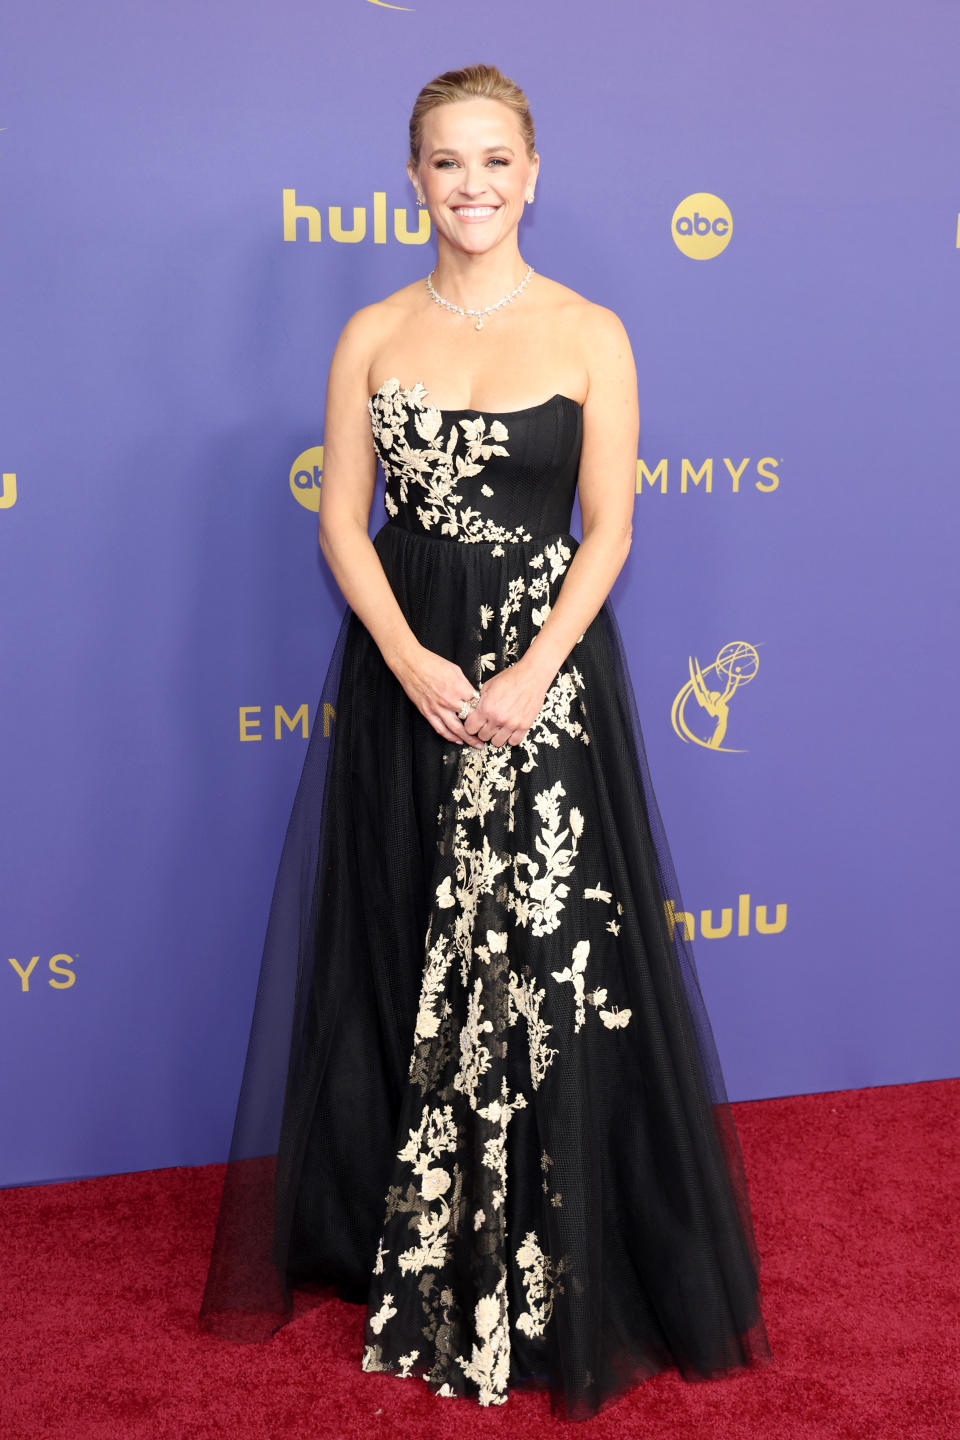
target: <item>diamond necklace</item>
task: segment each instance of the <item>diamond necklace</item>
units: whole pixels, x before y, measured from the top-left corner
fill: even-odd
[[[432,283],[433,270],[426,278],[426,286],[434,301],[449,310],[464,316],[477,316],[475,330],[482,331],[484,317],[516,299],[526,286],[534,273],[534,268],[530,265],[523,279],[514,290],[494,304],[479,309],[467,308],[449,302],[437,293]]]

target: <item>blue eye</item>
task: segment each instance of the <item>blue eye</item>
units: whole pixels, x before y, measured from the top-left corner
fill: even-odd
[[[434,168],[442,169],[454,166],[458,163],[451,158],[445,157],[434,162]],[[505,157],[491,157],[488,163],[496,166],[505,167],[510,164],[510,160]]]

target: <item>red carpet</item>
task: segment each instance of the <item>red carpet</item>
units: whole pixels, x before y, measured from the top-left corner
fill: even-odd
[[[734,1106],[752,1195],[773,1364],[723,1380],[686,1384],[674,1373],[657,1376],[591,1421],[575,1424],[552,1420],[545,1395],[514,1394],[502,1408],[433,1397],[422,1382],[360,1372],[362,1308],[330,1300],[301,1315],[264,1346],[237,1346],[194,1330],[222,1167],[184,1168],[0,1191],[3,1260],[0,1290],[3,1372],[0,1382],[0,1434],[4,1440],[121,1440],[314,1440],[318,1437],[541,1437],[656,1437],[660,1440],[817,1440],[817,1436],[864,1440],[956,1440],[960,1435],[960,1079],[745,1103]]]

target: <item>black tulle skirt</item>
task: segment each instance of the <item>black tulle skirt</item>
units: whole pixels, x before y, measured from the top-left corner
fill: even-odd
[[[319,1299],[331,1294],[367,1306],[362,1368],[426,1379],[435,1394],[502,1404],[510,1388],[548,1387],[556,1414],[583,1420],[666,1366],[693,1380],[723,1375],[770,1357],[760,1304],[759,1267],[742,1160],[689,943],[672,920],[683,908],[650,778],[635,700],[617,623],[608,600],[565,661],[523,746],[475,750],[443,740],[411,703],[359,619],[347,609],[330,660],[281,857],[200,1323],[222,1338],[263,1341],[291,1318],[293,1289]],[[493,595],[510,614],[510,583],[545,541],[465,546],[384,524],[373,542],[404,614],[423,645],[459,663],[471,680],[509,664],[534,638],[483,621]],[[579,542],[568,531],[554,538],[573,554]]]

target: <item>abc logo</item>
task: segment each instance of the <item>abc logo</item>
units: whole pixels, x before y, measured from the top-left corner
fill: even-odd
[[[305,449],[295,460],[290,471],[289,481],[291,492],[300,505],[314,512],[319,512],[324,448],[322,444]]]
[[[719,197],[708,192],[697,192],[686,197],[676,208],[673,214],[671,225],[673,239],[680,251],[689,257],[698,260],[714,258],[725,249],[732,235],[732,218],[729,208]]]

